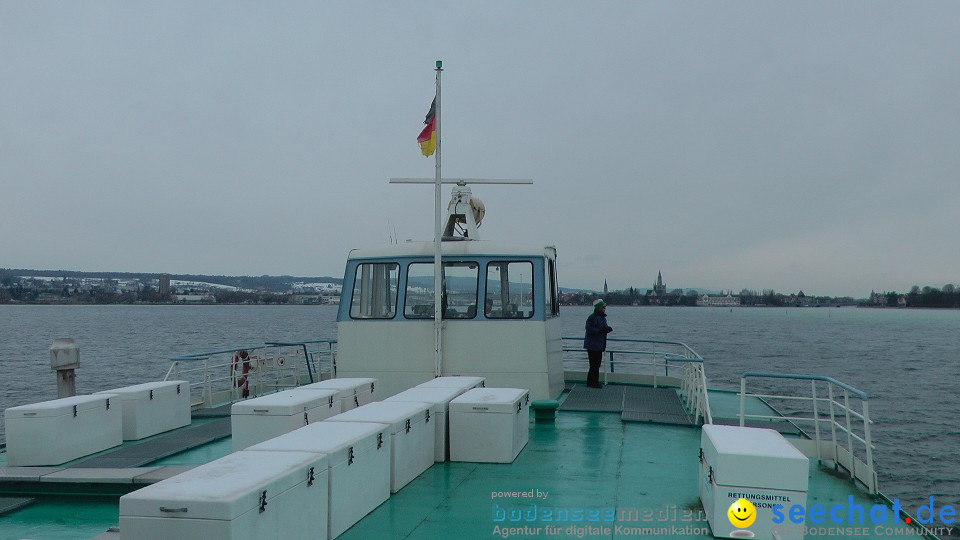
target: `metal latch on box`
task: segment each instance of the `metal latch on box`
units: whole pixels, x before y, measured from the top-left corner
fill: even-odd
[[[308,471],[307,480],[307,486],[309,487],[313,485],[315,478],[315,476],[314,467],[310,467]]]
[[[348,451],[348,466],[353,464],[354,460],[354,448],[351,446]]]
[[[267,495],[267,491],[265,490],[261,493],[259,503],[259,513],[263,513],[264,512],[267,505],[268,504],[266,499]]]

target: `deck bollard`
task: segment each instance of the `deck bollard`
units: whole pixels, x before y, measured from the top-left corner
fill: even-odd
[[[50,347],[51,369],[56,371],[57,387],[58,398],[72,397],[76,395],[75,382],[75,370],[79,365],[79,349],[72,338],[57,338]]]
[[[536,423],[553,423],[555,420],[556,412],[559,407],[559,402],[552,400],[536,400],[531,403],[531,408],[534,410]]]

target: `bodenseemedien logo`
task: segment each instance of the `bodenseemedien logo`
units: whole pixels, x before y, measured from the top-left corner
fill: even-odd
[[[741,538],[753,538],[754,534],[748,528],[755,522],[757,515],[756,508],[751,502],[744,498],[740,498],[733,503],[729,508],[727,513],[728,519],[732,525],[738,529],[730,533],[730,537]]]

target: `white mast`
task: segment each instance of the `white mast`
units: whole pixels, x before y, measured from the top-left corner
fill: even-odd
[[[435,229],[434,246],[435,250],[434,257],[434,286],[435,290],[434,299],[435,353],[435,376],[439,378],[442,374],[442,307],[441,303],[442,297],[441,219],[440,209],[441,199],[441,87],[442,60],[436,60],[436,101],[435,120],[436,142],[435,181]]]

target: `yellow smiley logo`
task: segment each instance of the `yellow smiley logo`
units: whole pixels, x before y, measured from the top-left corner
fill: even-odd
[[[756,510],[753,504],[744,498],[740,498],[731,505],[728,510],[728,518],[731,524],[738,528],[746,528],[753,524],[756,518]]]

